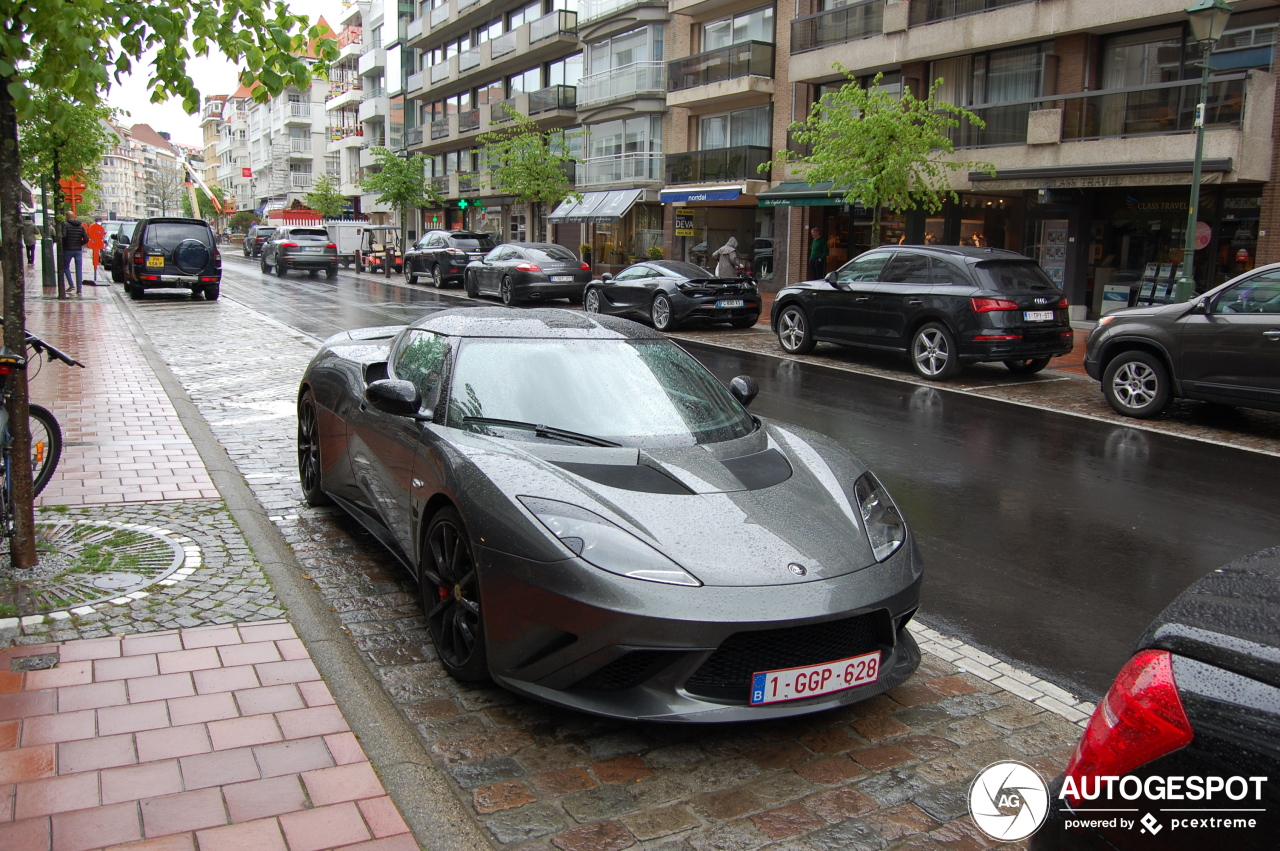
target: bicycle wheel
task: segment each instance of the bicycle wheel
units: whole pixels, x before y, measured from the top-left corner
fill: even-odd
[[[29,408],[29,424],[31,436],[31,469],[33,481],[33,496],[38,496],[50,480],[59,462],[62,448],[62,435],[59,424],[53,414],[42,406],[31,404]]]

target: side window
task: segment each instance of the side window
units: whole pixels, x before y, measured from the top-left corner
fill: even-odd
[[[1242,281],[1220,294],[1214,303],[1213,310],[1215,314],[1231,315],[1244,313],[1263,314],[1280,314],[1280,272],[1273,271],[1264,273]]]
[[[896,254],[893,261],[882,274],[881,280],[888,283],[896,283],[928,285],[930,283],[929,260],[928,256],[904,252]]]
[[[936,285],[946,285],[960,283],[965,283],[965,276],[946,261],[933,257],[930,261],[930,275],[932,283]]]
[[[642,265],[637,265],[624,270],[614,278],[618,281],[625,281],[638,280],[650,276],[650,271],[649,267]]]
[[[885,253],[868,253],[854,259],[838,270],[837,275],[837,280],[842,283],[863,282],[874,282],[880,280],[880,275],[887,262],[892,255]]]
[[[412,382],[418,389],[422,396],[424,406],[433,406],[449,346],[445,337],[426,331],[414,330],[409,331],[398,347],[392,363],[391,373],[395,378]]]
[[[488,262],[494,262],[500,259],[505,250],[504,247],[499,246],[491,250],[484,259]]]

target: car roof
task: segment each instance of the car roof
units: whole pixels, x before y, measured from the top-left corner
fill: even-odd
[[[450,231],[441,229],[437,229],[432,231],[428,231],[426,235],[437,233],[452,237],[472,238],[483,237],[491,237],[492,235],[486,232],[472,231]]]
[[[500,245],[502,245],[526,249],[566,248],[556,243],[536,242],[507,242]]]
[[[156,217],[143,220],[148,224],[165,223],[175,223],[200,225],[206,227],[210,227],[209,223],[202,219],[179,217]]]
[[[450,308],[432,313],[415,323],[412,327],[450,336],[522,339],[577,339],[622,340],[636,339],[655,340],[666,339],[662,335],[640,324],[606,315],[588,314],[557,308],[520,309],[496,306]]]
[[[972,263],[991,260],[1010,260],[1028,262],[1035,262],[1030,258],[1017,252],[1001,249],[970,246],[953,246],[915,245],[906,244],[902,245],[884,245],[871,250],[908,251],[949,256]]]

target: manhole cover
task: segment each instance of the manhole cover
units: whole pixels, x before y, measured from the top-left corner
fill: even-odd
[[[0,596],[18,601],[21,614],[35,614],[86,606],[102,601],[146,595],[143,590],[168,577],[184,565],[186,537],[179,541],[162,529],[136,524],[73,520],[37,523],[40,565],[30,571],[16,571],[8,567],[8,553],[0,553]]]

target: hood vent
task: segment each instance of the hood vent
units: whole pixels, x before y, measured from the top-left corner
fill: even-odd
[[[771,448],[761,452],[722,461],[723,465],[738,479],[747,490],[758,490],[774,486],[788,480],[792,474],[792,468],[786,457],[775,449]]]
[[[561,462],[553,462],[555,465],[569,472],[602,485],[625,490],[659,494],[688,495],[694,493],[683,484],[665,473],[653,467],[641,464],[626,465]]]

